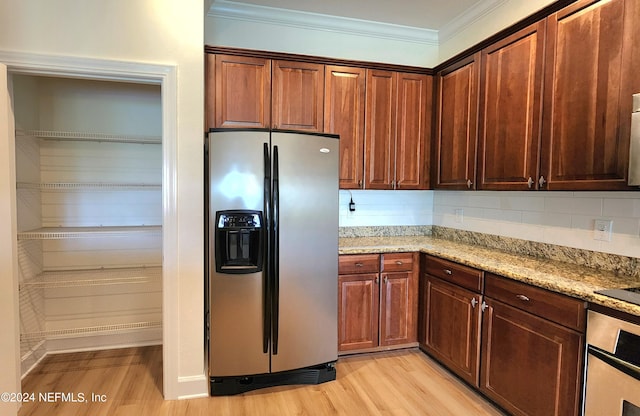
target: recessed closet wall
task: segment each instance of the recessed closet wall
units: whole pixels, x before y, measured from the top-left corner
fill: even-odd
[[[160,85],[156,85],[66,78],[14,75],[13,80],[13,99],[16,124],[16,168],[21,346],[22,370],[23,374],[48,352],[109,348],[162,342],[162,123]]]

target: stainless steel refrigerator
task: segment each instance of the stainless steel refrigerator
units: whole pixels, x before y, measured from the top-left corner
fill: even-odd
[[[206,140],[207,165],[206,198],[208,215],[207,314],[208,357],[211,395],[235,394],[259,388],[284,384],[313,384],[335,379],[335,363],[337,355],[338,193],[339,140],[337,136],[282,131],[211,129]]]

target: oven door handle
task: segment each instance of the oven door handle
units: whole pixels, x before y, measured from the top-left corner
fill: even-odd
[[[589,344],[588,346],[587,352],[597,358],[601,360],[607,364],[624,373],[634,378],[635,380],[640,381],[640,368],[621,359],[615,356],[607,351]]]

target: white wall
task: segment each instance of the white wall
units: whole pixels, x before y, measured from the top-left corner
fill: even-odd
[[[439,33],[440,42],[439,47],[439,62],[443,62],[459,53],[532,14],[555,2],[557,0],[503,0],[495,2],[497,6],[471,21],[453,21]]]
[[[217,16],[208,16],[205,20],[205,45],[253,49],[345,59],[427,67],[435,66],[438,62],[438,49],[436,44],[428,41],[412,40],[410,37],[380,34],[374,36],[370,34],[348,28],[351,24],[346,21],[344,29],[328,27],[315,22],[307,24],[303,21],[293,25],[289,20],[256,20],[252,17],[247,19],[241,18],[224,18]],[[254,9],[250,7],[249,12],[254,14]]]
[[[432,225],[433,201],[433,191],[402,190],[395,191],[375,190],[341,190],[339,196],[339,227],[377,226],[422,225]],[[356,210],[352,212],[347,208],[351,197],[355,204]]]
[[[435,191],[433,215],[433,224],[448,227],[577,248],[633,257],[640,257],[640,192],[505,192],[477,191],[473,192]],[[610,242],[594,240],[594,223],[596,219],[607,219],[613,221],[613,234]],[[462,222],[457,221],[456,214],[457,209],[462,209]]]
[[[203,26],[204,16],[202,0],[112,0],[100,2],[88,2],[84,0],[59,0],[55,2],[0,0],[0,51],[8,51],[173,65],[177,66],[177,117],[173,122],[177,124],[177,174],[178,224],[177,252],[169,254],[177,269],[175,275],[169,276],[177,290],[167,294],[179,312],[170,317],[172,332],[164,336],[165,351],[169,351],[168,362],[164,363],[164,393],[167,399],[207,393],[203,348],[203,203],[202,147],[204,118],[203,69]],[[7,229],[7,216],[3,216],[1,225],[3,230]],[[4,196],[9,192],[3,184],[0,191]],[[2,153],[2,165],[10,154]],[[0,357],[9,351],[1,350]]]

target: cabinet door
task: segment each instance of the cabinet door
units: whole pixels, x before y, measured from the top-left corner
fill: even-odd
[[[283,61],[273,61],[273,94],[272,127],[279,129],[314,131],[319,132],[323,131],[324,71],[324,65],[317,64]]]
[[[482,338],[483,345],[480,390],[513,415],[567,416],[578,414],[578,408],[582,363],[583,335],[577,332],[486,297],[487,308],[484,313]]]
[[[483,50],[481,61],[483,82],[481,88],[479,131],[479,189],[508,190],[519,190],[536,189],[539,151],[544,48],[545,21],[541,21]]]
[[[366,69],[337,66],[326,66],[325,75],[324,128],[326,132],[340,135],[340,170],[339,177],[340,189],[353,189],[362,188],[364,166],[363,162],[364,154],[365,89]]]
[[[581,0],[548,17],[548,34],[543,126],[544,138],[541,172],[547,182],[546,187],[551,190],[605,190],[626,189],[628,170],[631,102],[631,94],[640,91],[640,78],[638,72],[640,61],[640,30],[637,22],[640,15],[640,3],[636,0]]]
[[[397,92],[396,85],[397,73],[388,71],[372,70],[367,70],[366,103],[365,156],[365,188],[374,189],[393,189],[393,183],[395,152],[395,122],[396,96]]]
[[[266,128],[270,127],[271,101],[271,61],[266,59],[223,55],[216,55],[215,60],[215,127],[227,127],[240,128],[245,127]]]
[[[412,272],[397,272],[393,273],[381,273],[381,280],[380,335],[380,346],[403,344],[417,341],[417,279]]]
[[[395,155],[395,189],[427,189],[429,185],[428,162],[431,125],[432,97],[432,88],[433,78],[427,75],[403,73],[398,73],[398,86]]]
[[[338,351],[345,351],[372,348],[378,346],[379,287],[379,275],[375,273],[364,273],[366,274],[339,275],[338,332]]]
[[[437,75],[438,89],[436,152],[436,160],[435,187],[441,189],[475,189],[475,173],[477,142],[478,81],[479,77],[479,55],[477,54],[459,63],[455,66],[442,71]]]
[[[426,290],[424,311],[425,315],[425,349],[452,371],[471,384],[477,387],[479,370],[478,366],[480,349],[479,336],[481,315],[480,308],[481,295],[443,281],[431,276],[426,276],[425,292]]]

